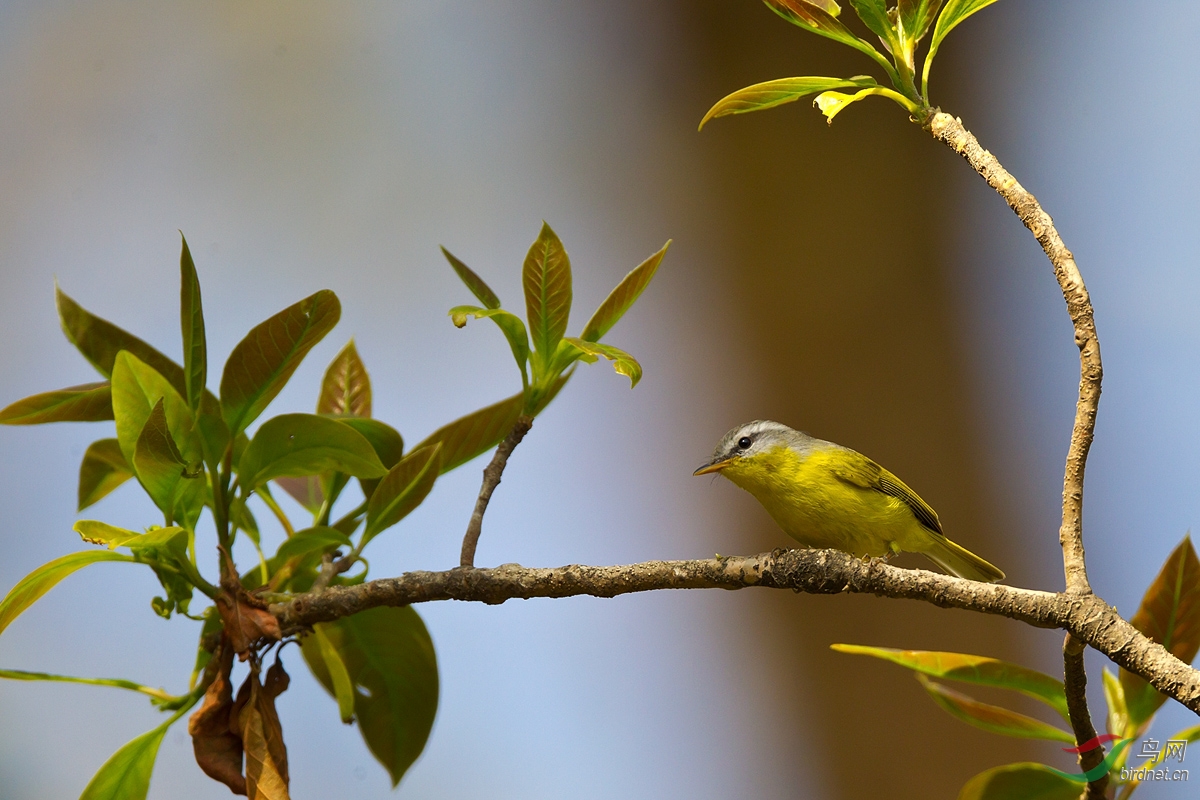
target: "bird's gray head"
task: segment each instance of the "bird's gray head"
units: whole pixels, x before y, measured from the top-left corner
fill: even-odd
[[[693,474],[700,475],[717,471],[735,459],[754,455],[778,446],[793,446],[802,445],[809,437],[805,434],[780,423],[768,420],[755,420],[738,426],[729,431],[720,441],[714,451],[711,461],[697,469]]]

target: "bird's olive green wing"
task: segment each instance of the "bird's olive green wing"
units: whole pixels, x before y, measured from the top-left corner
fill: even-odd
[[[867,489],[871,489],[901,500],[911,509],[915,517],[926,527],[935,533],[943,534],[942,528],[936,512],[912,490],[898,478],[867,457],[848,448],[844,451],[847,457],[839,460],[831,469],[837,478],[853,485]]]

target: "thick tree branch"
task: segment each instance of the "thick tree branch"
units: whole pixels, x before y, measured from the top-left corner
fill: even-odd
[[[297,633],[317,622],[331,621],[371,608],[453,599],[498,604],[510,599],[580,596],[612,597],[628,593],[667,589],[771,587],[816,594],[863,593],[929,602],[935,605],[1007,617],[1039,627],[1062,629],[1147,681],[1159,691],[1200,714],[1200,673],[1136,630],[1097,596],[1047,592],[970,581],[924,570],[901,569],[878,561],[867,562],[835,550],[779,550],[764,555],[684,561],[655,561],[621,566],[599,567],[573,565],[556,568],[528,568],[513,564],[490,569],[458,568],[441,572],[414,572],[352,586],[334,586],[316,594],[303,594],[269,606],[285,635]]]
[[[1039,242],[1050,261],[1064,297],[1074,329],[1075,342],[1080,351],[1081,372],[1076,413],[1065,467],[1060,540],[1063,552],[1066,592],[1083,594],[1091,591],[1085,567],[1082,534],[1082,512],[1084,475],[1087,456],[1093,437],[1102,379],[1102,364],[1091,302],[1085,285],[1072,255],[1058,234],[1051,218],[1042,208],[1034,196],[1024,189],[990,152],[984,149],[958,119],[939,111],[930,118],[927,127],[932,135],[964,158],[1008,204]]]
[[[1093,741],[1097,736],[1091,717],[1086,698],[1086,674],[1083,657],[1085,645],[1068,632],[1063,643],[1064,667],[1064,684],[1068,711],[1077,746]],[[1080,800],[1104,800],[1109,780],[1108,772],[1104,772],[1100,777],[1088,783]],[[1105,749],[1100,746],[1079,753],[1078,762],[1082,772],[1086,773],[1100,764],[1105,756]]]
[[[498,446],[491,461],[484,470],[481,489],[463,540],[460,561],[461,567],[473,567],[475,553],[481,532],[482,521],[493,492],[500,482],[509,457],[531,428],[534,419],[527,415],[521,415],[505,438]]]

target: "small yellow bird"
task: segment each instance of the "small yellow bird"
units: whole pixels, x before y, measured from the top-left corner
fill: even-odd
[[[694,471],[694,476],[718,472],[753,495],[787,534],[806,547],[838,549],[859,557],[887,557],[900,552],[920,552],[953,576],[991,583],[1006,577],[999,568],[946,538],[935,511],[904,483],[870,459],[854,450],[809,436],[775,421],[757,420],[733,428],[719,443],[710,462]]]

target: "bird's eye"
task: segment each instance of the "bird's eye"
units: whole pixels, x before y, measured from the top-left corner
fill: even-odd
[[[741,437],[738,442],[738,447],[744,450],[749,448],[752,443],[752,439],[749,437]]]

